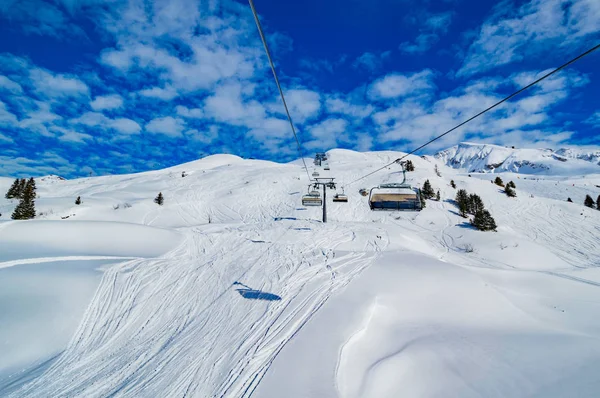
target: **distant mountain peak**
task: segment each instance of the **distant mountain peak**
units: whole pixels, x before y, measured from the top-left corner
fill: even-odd
[[[470,172],[515,172],[527,174],[550,174],[565,175],[595,173],[600,173],[600,148],[578,147],[567,147],[556,150],[548,148],[519,148],[490,144],[463,142],[459,144],[435,154],[435,158],[442,161],[448,166]]]

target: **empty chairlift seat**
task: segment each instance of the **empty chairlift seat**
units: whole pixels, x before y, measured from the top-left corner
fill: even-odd
[[[341,202],[345,203],[348,202],[348,198],[347,195],[343,194],[335,194],[333,198],[333,202]]]
[[[379,186],[372,188],[369,195],[369,205],[372,210],[405,211],[421,211],[421,206],[418,191],[405,184],[383,184]]]
[[[305,206],[322,206],[322,200],[319,192],[315,190],[311,191],[306,195],[302,195],[302,205]]]

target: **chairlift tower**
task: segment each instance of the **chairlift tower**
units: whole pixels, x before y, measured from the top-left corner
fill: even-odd
[[[327,222],[326,199],[326,189],[328,188],[332,189],[336,189],[336,184],[335,186],[334,179],[336,178],[315,178],[315,182],[312,184],[316,187],[314,188],[321,186],[323,187],[323,202],[322,207],[323,211],[322,222],[325,223]]]

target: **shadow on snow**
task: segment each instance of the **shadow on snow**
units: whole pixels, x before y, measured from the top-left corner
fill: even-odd
[[[235,290],[244,298],[254,300],[277,301],[283,299],[277,295],[272,293],[264,292],[260,290],[253,289],[242,283],[238,282],[234,282],[233,285],[238,285],[242,287]]]

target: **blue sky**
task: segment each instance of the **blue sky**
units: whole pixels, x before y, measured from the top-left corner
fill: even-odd
[[[187,0],[3,0],[0,5],[0,175],[19,176],[57,174],[67,177],[133,172],[165,167],[219,152],[286,162],[299,157],[247,2],[224,0],[195,1]],[[593,0],[476,1],[472,0],[426,1],[396,0],[309,0],[298,2],[255,0],[306,155],[337,147],[359,150],[410,150],[569,59],[600,42],[600,2]],[[426,152],[431,153],[464,140],[530,147],[600,144],[600,51],[532,90],[430,146]]]

